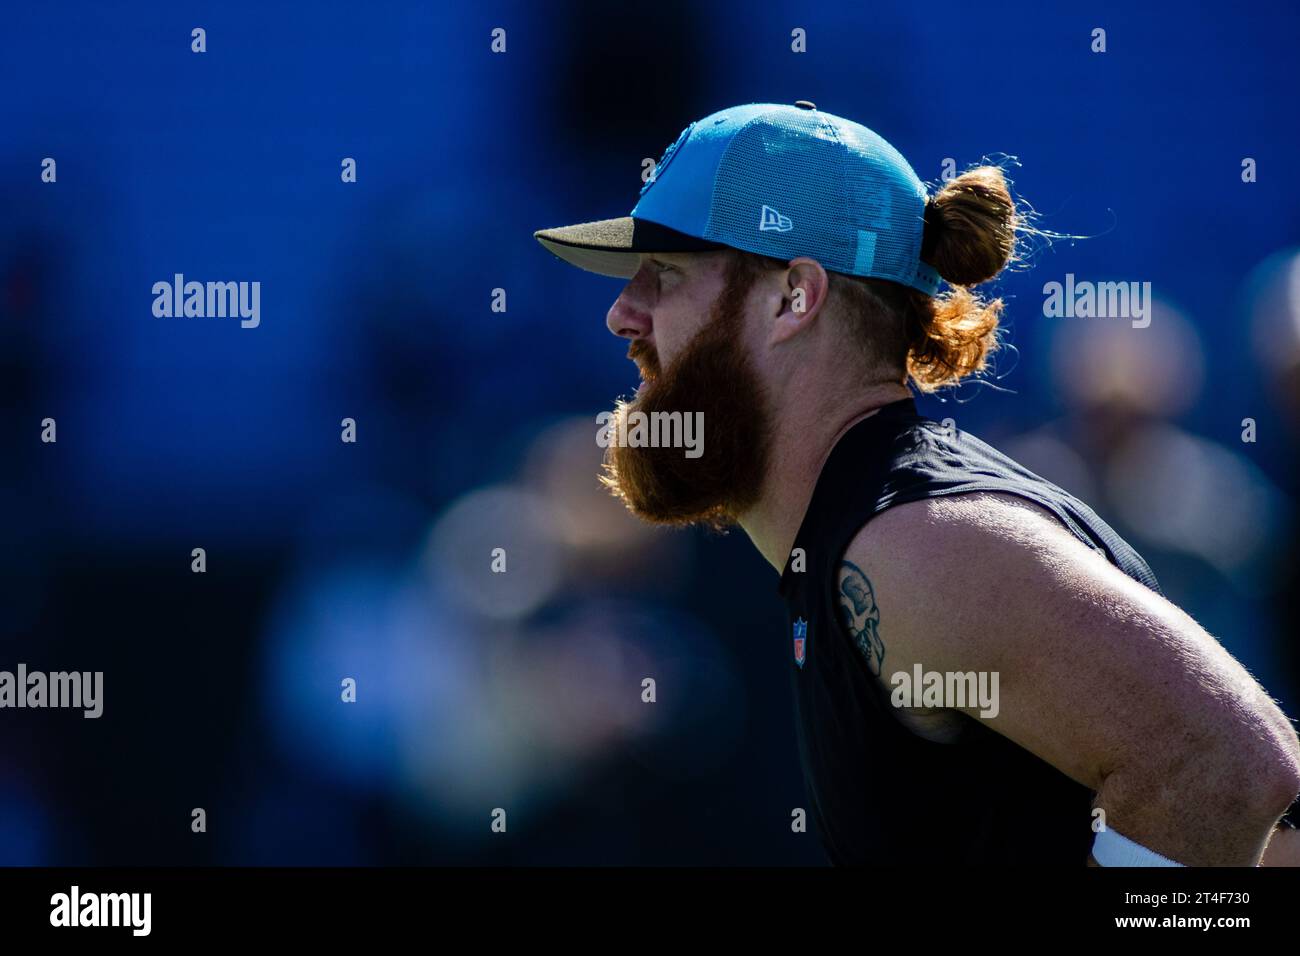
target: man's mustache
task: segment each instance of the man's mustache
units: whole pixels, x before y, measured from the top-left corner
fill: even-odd
[[[643,378],[648,381],[660,375],[660,367],[657,353],[653,346],[645,340],[639,339],[634,341],[629,345],[627,357],[636,363],[641,372]]]

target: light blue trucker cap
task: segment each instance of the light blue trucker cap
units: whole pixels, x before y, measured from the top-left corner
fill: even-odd
[[[604,275],[630,279],[638,271],[640,253],[699,251],[727,246],[785,260],[808,255],[833,272],[891,280],[934,296],[941,279],[934,268],[920,260],[927,192],[909,164],[887,141],[862,125],[816,109],[813,103],[800,101],[794,105],[750,104],[728,108],[691,123],[664,153],[629,216],[537,231],[534,238],[555,255],[581,268]]]

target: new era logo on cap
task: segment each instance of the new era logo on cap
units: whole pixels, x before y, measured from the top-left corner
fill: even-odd
[[[775,209],[767,205],[763,205],[761,211],[759,231],[768,231],[787,232],[794,229],[790,218],[782,215]]]

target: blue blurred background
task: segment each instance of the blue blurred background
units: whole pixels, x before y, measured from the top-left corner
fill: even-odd
[[[531,239],[535,228],[627,214],[638,196],[643,159],[656,159],[689,121],[738,102],[807,100],[881,132],[927,181],[1001,153],[1019,157],[1014,186],[1053,231],[1094,238],[1056,241],[990,288],[1007,299],[1011,343],[993,382],[918,401],[1084,498],[1146,556],[1167,591],[1296,713],[1296,446],[1300,424],[1300,199],[1293,109],[1295,5],[1263,2],[1247,13],[1183,4],[717,4],[323,3],[9,5],[0,24],[0,668],[104,670],[106,713],[0,712],[0,864],[823,863],[815,836],[790,833],[790,809],[803,804],[776,577],[743,537],[647,530],[598,487],[595,415],[635,384],[635,371],[603,319],[621,284],[564,266]],[[1065,278],[1150,281],[1158,303],[1149,329],[1118,320],[1043,317],[1042,285]],[[261,281],[261,320],[154,318],[152,285],[178,273],[199,281]],[[640,679],[656,676],[660,702],[641,704]],[[490,550],[507,549],[509,573],[490,573]],[[488,831],[494,807],[508,810],[508,834]],[[342,677],[357,679],[357,703],[339,702]],[[193,807],[208,811],[208,833],[190,833]],[[357,183],[340,182],[342,158],[357,159]],[[207,573],[190,573],[194,547],[207,549]],[[357,443],[339,441],[344,417],[357,420]],[[807,30],[807,53],[790,52],[792,29]],[[57,420],[57,444],[39,441],[45,417]],[[191,53],[192,28],[206,29],[207,53]],[[1107,52],[1091,53],[1093,28],[1107,30]],[[1258,182],[1241,181],[1243,158],[1257,160]],[[57,183],[40,181],[44,158],[57,160]],[[489,49],[495,27],[506,29],[506,52]]]

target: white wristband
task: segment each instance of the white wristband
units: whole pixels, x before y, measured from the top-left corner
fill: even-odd
[[[1092,855],[1099,865],[1105,867],[1176,867],[1184,865],[1167,858],[1125,837],[1113,829],[1107,828],[1098,833],[1093,844]]]

